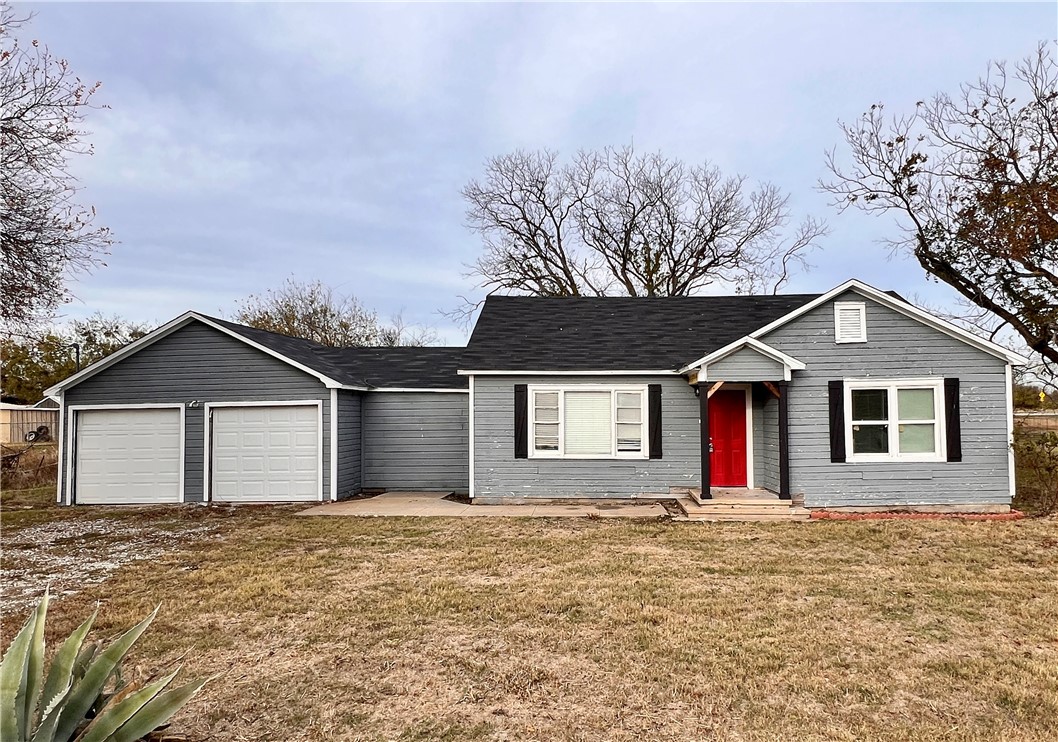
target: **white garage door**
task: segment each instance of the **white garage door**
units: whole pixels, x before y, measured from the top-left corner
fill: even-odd
[[[181,409],[84,410],[76,412],[76,457],[74,479],[75,494],[74,501],[81,504],[142,504],[179,502],[181,465],[180,434]]]
[[[212,409],[212,500],[228,502],[281,502],[318,500],[319,494],[319,435],[318,406],[219,407]]]

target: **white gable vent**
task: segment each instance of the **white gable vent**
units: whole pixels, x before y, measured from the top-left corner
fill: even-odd
[[[865,302],[835,302],[835,342],[842,343],[867,342]]]

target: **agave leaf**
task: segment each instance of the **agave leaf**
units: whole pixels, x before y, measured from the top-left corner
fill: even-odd
[[[37,620],[40,613],[40,607],[44,602],[43,598],[36,610],[32,613],[12,642],[0,663],[0,739],[20,741],[25,739],[26,722],[25,716],[28,658]]]
[[[81,734],[76,738],[75,742],[106,742],[110,736],[154,698],[173,680],[179,671],[177,670],[157,681],[137,689],[135,684],[127,686],[125,690],[111,701]]]
[[[92,660],[98,652],[101,645],[100,641],[94,641],[83,647],[78,654],[74,664],[73,677],[75,682],[80,680],[85,674]]]
[[[50,590],[46,587],[44,595],[38,605],[35,614],[35,621],[26,662],[26,675],[22,739],[28,738],[33,727],[35,719],[43,677],[45,646],[45,628],[47,609],[50,598]]]
[[[165,723],[213,677],[198,681],[193,681],[179,687],[164,691],[145,704],[116,732],[106,742],[135,742]]]
[[[72,633],[66,638],[56,653],[51,662],[40,700],[40,710],[41,720],[53,708],[59,696],[64,696],[73,683],[75,667],[84,641],[98,613],[98,607],[95,612]]]
[[[65,701],[71,692],[73,687],[72,683],[66,686],[58,695],[54,697],[50,704],[42,705],[40,720],[30,742],[56,742],[55,728],[62,712]]]
[[[56,736],[61,740],[66,740],[72,737],[78,725],[95,703],[111,674],[156,616],[160,605],[146,618],[123,634],[93,660],[69,697],[61,714],[56,729]]]

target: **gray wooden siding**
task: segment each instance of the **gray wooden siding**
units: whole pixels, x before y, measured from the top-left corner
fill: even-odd
[[[621,497],[668,493],[670,487],[699,487],[701,472],[700,461],[698,400],[684,378],[671,376],[661,377],[516,377],[476,376],[474,380],[475,434],[475,498],[485,500],[506,498]],[[514,385],[519,383],[572,386],[583,384],[637,384],[658,383],[662,384],[663,458],[650,460],[515,459],[513,435],[514,415]]]
[[[767,390],[757,390],[754,399],[754,482],[756,487],[778,492],[779,488],[778,435],[778,402]]]
[[[462,493],[468,492],[469,433],[468,428],[468,395],[460,393],[398,392],[371,392],[363,396],[363,487],[369,489],[451,490]]]
[[[362,470],[362,395],[357,392],[338,390],[338,443],[336,449],[338,453],[338,482],[337,489],[338,499],[346,498],[359,493],[363,487]]]
[[[866,506],[891,506],[925,504],[1009,503],[1008,455],[1005,385],[1005,362],[852,292],[837,299],[866,301],[868,342],[835,345],[833,305],[828,303],[763,337],[762,341],[807,363],[807,370],[794,372],[790,390],[791,486],[794,492],[804,492],[807,507]],[[834,379],[869,377],[885,378],[938,376],[960,378],[963,462],[954,463],[830,463],[829,451],[827,381]]]
[[[761,354],[755,350],[748,348],[744,348],[707,366],[706,376],[709,381],[748,382],[759,381],[778,381],[784,379],[784,365]]]
[[[264,400],[323,400],[324,470],[324,497],[329,496],[329,448],[330,392],[319,380],[206,325],[193,322],[75,386],[65,393],[65,405],[162,403],[181,402],[185,404],[185,501],[196,502],[203,500],[204,424],[203,407],[204,403]],[[66,495],[66,461],[69,454],[64,439],[62,455],[63,499]],[[192,400],[200,403],[195,408],[186,406]]]

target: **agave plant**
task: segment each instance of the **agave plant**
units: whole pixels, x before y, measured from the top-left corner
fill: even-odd
[[[169,688],[179,670],[141,682],[126,684],[121,680],[120,663],[154,618],[159,609],[120,636],[104,650],[99,643],[84,643],[98,610],[65,639],[55,654],[46,675],[44,671],[44,630],[49,596],[47,591],[20,632],[16,635],[0,663],[0,740],[10,742],[136,742],[166,723],[209,679]],[[116,687],[108,693],[107,686],[112,677],[116,679]]]

